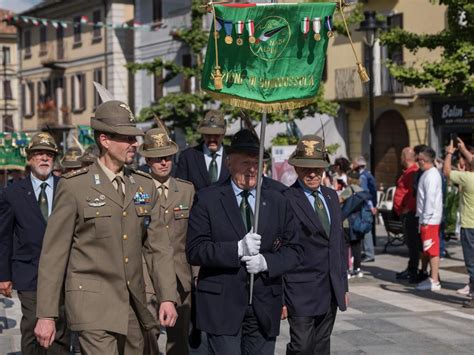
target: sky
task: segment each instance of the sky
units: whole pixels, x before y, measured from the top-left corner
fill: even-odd
[[[17,13],[24,11],[33,6],[36,5],[42,1],[40,0],[0,0],[0,8],[10,10]]]

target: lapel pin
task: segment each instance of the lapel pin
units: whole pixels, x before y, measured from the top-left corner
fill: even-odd
[[[129,179],[131,183],[131,184],[135,184],[135,181],[132,175],[131,176],[130,174]]]
[[[99,185],[100,183],[100,178],[99,174],[94,174],[94,179],[95,185]]]

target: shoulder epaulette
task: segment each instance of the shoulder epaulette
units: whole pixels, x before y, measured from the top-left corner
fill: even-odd
[[[67,173],[62,175],[62,177],[68,179],[73,177],[76,176],[84,174],[88,172],[88,167],[85,167],[80,169],[72,171],[71,171]]]
[[[188,181],[189,180],[184,180],[179,178],[175,178],[177,181],[188,184],[193,185],[192,182]]]
[[[152,179],[152,176],[150,174],[140,170],[134,169],[130,169],[133,173],[146,177],[150,179]]]

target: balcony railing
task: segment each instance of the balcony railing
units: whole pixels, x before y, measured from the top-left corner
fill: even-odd
[[[363,85],[360,80],[356,67],[351,67],[349,68],[341,68],[335,70],[335,78],[336,100],[355,99],[368,95],[369,85]],[[391,75],[386,67],[382,66],[380,72],[371,79],[374,80],[374,91],[377,96],[384,95],[413,94],[415,90],[411,87],[407,87],[397,80]]]
[[[45,55],[42,57],[41,62],[43,66],[59,66],[63,63],[69,59],[66,52],[65,43],[63,42],[53,42],[47,44],[46,48],[47,48]]]

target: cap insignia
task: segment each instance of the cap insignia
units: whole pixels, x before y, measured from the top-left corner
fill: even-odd
[[[302,141],[303,145],[306,147],[305,150],[305,154],[309,156],[313,155],[315,150],[315,146],[320,142],[318,141]]]
[[[37,134],[40,139],[40,140],[39,144],[44,144],[49,145],[51,144],[50,137],[49,135],[44,133]]]
[[[130,122],[135,123],[135,117],[129,106],[126,104],[123,103],[119,105],[121,107],[126,110],[129,114],[129,118]]]
[[[152,138],[154,142],[156,147],[164,147],[167,140],[166,137],[166,135],[162,133],[155,135],[151,135],[151,139]]]

